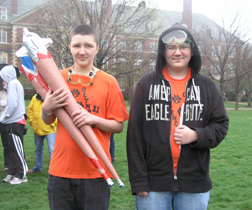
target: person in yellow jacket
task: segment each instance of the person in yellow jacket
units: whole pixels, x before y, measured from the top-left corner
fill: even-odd
[[[50,159],[53,152],[57,126],[57,120],[56,118],[55,122],[49,125],[46,125],[41,118],[41,112],[43,101],[43,100],[39,94],[35,94],[32,98],[32,99],[28,107],[27,116],[28,114],[28,121],[29,123],[32,127],[34,131],[34,140],[36,148],[35,153],[35,157],[36,163],[35,167],[28,171],[30,173],[42,172],[43,158],[43,152],[44,140],[46,137]]]

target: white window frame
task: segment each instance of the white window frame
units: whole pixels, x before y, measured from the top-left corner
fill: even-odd
[[[142,60],[140,59],[136,59],[134,63],[134,68],[137,69],[141,69],[142,67]]]
[[[134,51],[137,52],[142,52],[142,41],[135,41],[134,46]]]
[[[7,32],[2,30],[0,32],[0,43],[7,43]]]
[[[7,17],[7,8],[5,7],[0,7],[0,19],[3,19],[1,20],[5,19],[6,21]]]
[[[151,32],[153,32],[157,30],[157,24],[158,26],[157,22],[153,22],[153,21],[145,25],[146,31]]]
[[[157,42],[155,41],[151,41],[150,44],[150,51],[154,53],[158,52],[157,51]]]
[[[217,56],[219,55],[220,57],[221,48],[222,47],[218,45],[216,49],[216,46],[212,46],[212,56],[218,57]]]
[[[230,63],[228,65],[228,74],[229,78],[231,78],[235,77],[235,75],[234,64]]]
[[[126,41],[119,41],[118,44],[118,50],[122,51],[126,51]]]
[[[121,65],[125,65],[126,63],[126,59],[124,58],[118,58],[117,61],[118,64]]]
[[[0,63],[8,63],[8,53],[4,51],[0,51]]]
[[[156,30],[157,30],[157,22],[150,22],[149,27],[151,32],[152,30],[152,32]]]

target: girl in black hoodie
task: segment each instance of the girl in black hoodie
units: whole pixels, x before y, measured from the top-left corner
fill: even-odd
[[[197,45],[192,35],[188,29],[180,24],[175,24],[162,33],[159,39],[156,71],[146,75],[140,80],[136,86],[130,112],[127,135],[127,151],[130,183],[131,183],[132,194],[136,196],[136,205],[137,209],[159,209],[190,210],[207,209],[208,202],[212,185],[209,175],[210,149],[216,147],[225,137],[227,133],[229,121],[223,101],[222,95],[213,81],[199,72],[201,67],[201,56]]]

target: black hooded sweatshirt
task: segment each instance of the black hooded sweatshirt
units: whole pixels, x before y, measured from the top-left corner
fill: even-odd
[[[227,134],[229,121],[224,105],[222,96],[215,83],[209,78],[199,73],[201,66],[201,56],[197,45],[189,30],[180,24],[174,24],[173,26],[162,33],[159,39],[156,71],[143,76],[136,86],[130,111],[127,134],[127,150],[130,184],[131,182],[132,195],[138,192],[159,191],[159,192],[166,191],[200,193],[207,192],[213,187],[209,176],[210,150],[220,144]],[[164,78],[162,71],[166,64],[166,61],[164,57],[165,47],[162,41],[162,37],[171,31],[177,29],[182,30],[186,32],[193,43],[192,50],[193,55],[189,63],[189,67],[191,67],[191,77],[187,83],[185,103],[183,114],[183,124],[196,131],[198,135],[197,141],[186,145],[181,145],[180,158],[179,156],[176,175],[174,171],[170,141],[171,107],[171,98],[172,92],[169,81]]]

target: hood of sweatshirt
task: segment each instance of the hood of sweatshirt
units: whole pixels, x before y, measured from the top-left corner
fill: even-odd
[[[4,81],[8,83],[13,80],[16,79],[17,79],[16,71],[14,67],[10,65],[6,66],[3,68],[2,69],[0,72],[0,76]]]
[[[158,74],[162,74],[161,73],[166,64],[166,61],[164,56],[165,50],[165,45],[162,41],[162,38],[168,33],[175,30],[181,30],[185,32],[191,40],[193,42],[192,53],[193,55],[189,63],[189,67],[191,67],[191,73],[192,77],[193,77],[198,74],[201,68],[201,56],[196,42],[190,31],[184,26],[182,24],[176,23],[166,30],[161,34],[158,43],[158,52],[156,64],[156,70]]]

